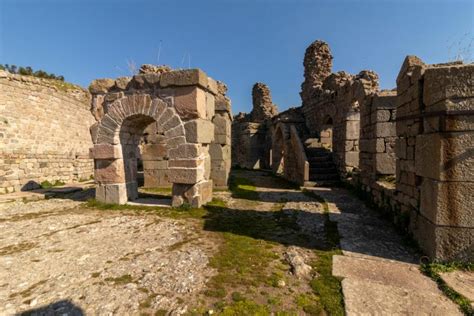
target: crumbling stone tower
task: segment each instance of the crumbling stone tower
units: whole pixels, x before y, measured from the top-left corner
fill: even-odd
[[[301,90],[300,95],[304,105],[308,101],[314,96],[315,91],[322,87],[324,79],[328,77],[332,72],[332,62],[333,58],[328,44],[323,41],[317,40],[307,47],[304,58],[304,77],[305,79],[301,86]]]

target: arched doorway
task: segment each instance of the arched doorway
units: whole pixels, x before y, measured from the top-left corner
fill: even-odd
[[[200,143],[187,143],[184,124],[174,108],[156,96],[153,100],[149,95],[144,94],[128,95],[117,100],[109,107],[105,116],[90,129],[94,143],[91,154],[95,162],[96,197],[100,202],[123,204],[138,197],[137,172],[137,162],[140,157],[139,146],[145,130],[150,124],[155,123],[161,127],[163,132],[163,144],[154,144],[141,153],[141,159],[148,153],[152,157],[159,156],[159,152],[163,147],[167,153],[168,159],[166,163],[173,177],[173,204],[175,200],[182,204],[187,199],[194,204],[198,205],[201,201],[188,193],[197,183],[201,186],[208,185],[203,176],[205,170],[196,166],[202,166],[203,155]]]
[[[285,143],[285,139],[282,127],[281,125],[277,125],[274,133],[272,139],[271,160],[272,166],[271,166],[274,173],[279,174],[283,174],[284,170]]]
[[[330,116],[326,116],[323,121],[322,129],[320,133],[320,139],[322,146],[328,149],[332,150],[333,146],[333,120]]]

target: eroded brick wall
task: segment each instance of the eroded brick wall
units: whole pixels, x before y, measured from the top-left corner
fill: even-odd
[[[89,126],[95,121],[90,112],[90,98],[89,93],[79,87],[57,81],[17,75],[6,72],[0,70],[0,193],[5,193],[38,188],[40,183],[46,180],[53,182],[57,180],[64,182],[87,180],[93,173],[93,160],[89,159],[88,152],[92,144],[89,132]]]

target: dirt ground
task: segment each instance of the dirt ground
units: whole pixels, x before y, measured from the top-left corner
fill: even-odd
[[[346,217],[330,201],[339,196],[330,190],[307,192],[265,172],[233,171],[233,183],[230,191],[215,192],[213,201],[201,209],[164,209],[149,207],[104,205],[88,199],[94,196],[92,190],[71,194],[64,197],[25,203],[21,201],[0,203],[0,315],[28,314],[39,315],[182,315],[220,314],[224,315],[343,315],[346,310],[357,314],[361,308],[370,308],[371,303],[356,301],[351,297],[344,306],[342,277],[346,277],[346,290],[348,294],[358,291],[359,278],[350,283],[352,275],[345,275],[347,269],[339,268],[340,277],[333,276],[333,258],[342,263],[344,258],[352,258],[350,253],[361,253],[364,260],[385,255],[377,252],[391,247],[356,248],[367,241],[358,239],[354,243],[345,230],[340,231],[347,236],[341,240],[337,224],[351,233],[355,228],[347,226],[353,215]],[[437,292],[432,298],[443,307],[431,311],[457,311],[457,307]],[[393,255],[403,254],[416,259],[409,250],[398,248],[398,238],[387,238],[385,245],[397,242]],[[399,300],[398,295],[392,295],[393,300]],[[391,311],[384,307],[378,311]]]

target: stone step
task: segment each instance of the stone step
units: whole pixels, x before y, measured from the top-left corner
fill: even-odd
[[[330,180],[339,180],[339,178],[338,174],[312,174],[310,173],[309,177],[310,181]]]
[[[340,183],[340,181],[336,180],[320,180],[318,181],[305,181],[304,183],[304,187],[310,188],[313,187],[331,187],[338,186]]]
[[[310,163],[310,164],[313,163],[324,162],[328,162],[332,163],[332,156],[328,155],[326,156],[320,156],[316,157],[312,156],[307,156]]]
[[[314,167],[310,165],[310,175],[321,174],[337,174],[337,171],[334,165],[329,166],[325,167],[326,166],[320,166]]]
[[[334,163],[330,160],[326,161],[322,161],[316,160],[318,161],[313,161],[309,160],[310,168],[336,168]]]

